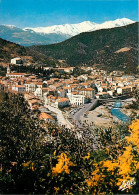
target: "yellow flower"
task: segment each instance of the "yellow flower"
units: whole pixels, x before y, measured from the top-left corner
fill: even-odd
[[[57,162],[56,167],[53,167],[52,170],[53,175],[56,175],[63,172],[64,173],[70,174],[68,173],[70,173],[70,169],[68,168],[71,166],[76,166],[70,161],[70,157],[69,159],[66,154],[62,153],[60,153],[62,154],[58,156],[58,164]]]
[[[90,153],[87,153],[87,156],[83,157],[88,160],[90,157]]]
[[[30,169],[33,171],[35,171],[34,164],[33,162],[29,161],[25,163],[22,163],[22,164],[25,168]]]
[[[117,162],[113,162],[109,160],[103,162],[103,167],[106,167],[108,171],[114,171],[115,168],[118,167],[118,163]]]
[[[27,163],[23,163],[21,164],[25,167],[28,167],[29,166],[31,162],[29,161]]]
[[[136,160],[134,160],[134,156],[132,151],[134,146],[136,146],[135,149],[137,146],[137,153],[139,150],[139,120],[135,120],[137,121],[133,121],[132,125],[129,126],[131,134],[127,137],[125,139],[127,140],[128,144],[128,146],[124,148],[124,153],[115,159],[111,160],[102,161],[97,164],[92,164],[95,166],[95,170],[92,173],[92,177],[88,179],[86,179],[88,186],[90,186],[94,187],[100,185],[100,182],[104,182],[103,180],[106,176],[107,172],[104,173],[106,175],[103,175],[104,170],[104,168],[107,168],[107,171],[112,171],[112,175],[117,167],[118,180],[117,185],[118,186],[120,187],[123,183],[125,181],[131,181],[133,178],[130,176],[132,175],[137,172],[137,171],[139,168],[139,162]],[[107,148],[106,149],[109,153],[109,149]],[[111,184],[112,186],[112,181],[110,181]],[[89,156],[88,154],[87,158]],[[132,187],[131,185],[130,188]],[[120,191],[120,188],[119,189]]]
[[[57,194],[60,189],[59,187],[54,187],[55,192],[56,192]]]
[[[56,154],[56,149],[53,154],[54,154],[55,157]]]

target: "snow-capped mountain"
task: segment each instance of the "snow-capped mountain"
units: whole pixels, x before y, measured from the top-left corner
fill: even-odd
[[[14,25],[9,25],[3,24],[3,26],[7,27],[13,29],[11,28],[16,28],[16,26]]]
[[[28,28],[21,29],[13,25],[0,25],[0,37],[9,41],[11,41],[25,46],[36,45],[42,45],[58,43],[68,39],[74,36],[83,32],[95,31],[95,30],[111,28],[123,26],[133,23],[135,22],[129,19],[123,18],[124,19],[119,19],[112,21],[108,21],[101,24],[93,23],[95,22],[85,21],[84,22],[77,24],[73,24],[57,25],[48,27]]]
[[[96,31],[94,30],[105,29],[117,27],[124,26],[135,22],[131,20],[126,18],[121,18],[123,19],[117,19],[113,21],[107,21],[101,24],[98,24],[90,21],[86,21],[81,23],[76,24],[72,24],[56,25],[48,27],[44,27],[30,28],[31,27],[22,29],[25,31],[28,30],[32,30],[36,32],[36,33],[47,34],[53,33],[58,34],[64,34],[72,36],[74,36],[83,32]]]

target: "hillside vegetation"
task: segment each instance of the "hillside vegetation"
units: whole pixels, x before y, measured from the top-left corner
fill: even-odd
[[[126,125],[122,124],[118,127],[105,129],[100,128],[93,131],[86,129],[82,132],[77,129],[73,131],[57,125],[58,124],[47,123],[38,120],[39,112],[34,110],[32,113],[28,105],[24,100],[23,95],[0,92],[0,159],[0,193],[3,194],[69,194],[124,194],[139,194],[139,138],[139,120],[133,121],[129,127]],[[96,149],[94,151],[94,144],[96,145]]]
[[[138,64],[138,23],[134,23],[123,27],[114,28],[110,29],[104,29],[92,32],[81,33],[81,34],[73,37],[61,43],[51,45],[35,46],[30,47],[35,51],[38,51],[48,56],[52,57],[56,59],[66,60],[67,65],[74,66],[79,66],[84,64],[89,65],[97,64],[101,68],[106,69],[110,71],[117,70],[121,70],[127,73],[136,73]]]
[[[16,57],[22,57],[26,56],[30,57],[30,63],[43,63],[49,65],[50,65],[50,66],[55,64],[54,60],[49,57],[45,56],[47,55],[42,54],[37,51],[33,51],[32,49],[22,46],[19,45],[5,40],[0,38],[0,64],[7,63],[7,62],[10,63],[10,59]]]

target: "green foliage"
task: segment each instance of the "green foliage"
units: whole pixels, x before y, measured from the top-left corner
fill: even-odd
[[[91,131],[85,128],[83,131],[68,129],[64,127],[60,127],[52,123],[46,123],[38,120],[38,113],[30,110],[22,95],[16,95],[14,94],[1,92],[0,96],[0,169],[0,193],[5,194],[71,194],[94,194],[99,188],[99,184],[96,188],[88,187],[86,180],[92,176],[92,172],[95,171],[95,167],[94,163],[97,164],[108,159],[113,159],[118,155],[123,153],[123,148],[128,144],[123,138],[129,134],[126,126],[124,127],[120,126],[114,129],[111,128],[107,129],[98,129]],[[116,174],[112,175],[109,173],[105,178],[105,182],[100,184],[101,186],[101,191],[108,193],[120,193],[115,185],[116,183]],[[114,178],[114,184],[106,186],[109,182],[109,178],[112,182]],[[132,192],[137,193],[137,187],[129,191]],[[57,172],[57,176],[53,174],[54,167]],[[103,169],[103,173],[106,175],[107,171]],[[134,153],[138,153],[137,152],[134,148]],[[138,174],[134,177],[138,178]],[[95,145],[95,151],[94,148],[94,143]]]
[[[57,155],[64,151],[65,152],[72,156],[73,160],[78,164],[82,166],[80,157],[84,155],[88,149],[84,142],[76,138],[76,133],[64,128],[60,128],[54,124],[48,123],[46,127],[45,124],[41,124],[29,109],[27,104],[22,96],[23,95],[18,95],[3,93],[1,91],[0,98],[0,149],[1,187],[1,193],[48,193],[52,194],[54,192],[54,188],[53,184],[57,183],[57,179],[52,177],[52,173],[51,169],[56,163],[56,156],[52,153],[56,150]],[[72,177],[68,176],[67,178],[59,177],[59,182],[61,182],[61,179],[68,185],[66,186],[72,185],[74,176]],[[79,176],[75,173],[77,181]],[[76,182],[76,189],[79,188]],[[69,183],[69,177],[71,181],[69,185]],[[63,190],[65,185],[63,182]]]
[[[5,76],[7,71],[7,69],[2,66],[0,66],[0,76]]]
[[[0,38],[0,62],[9,63],[10,63],[10,61],[13,56],[15,57],[20,56],[18,57],[27,56],[32,56],[33,60],[33,62],[40,64],[40,63],[42,64],[44,63],[46,65],[53,66],[55,65],[55,61],[51,58],[49,58],[46,56],[36,51],[34,51],[26,47],[22,46],[19,45],[5,40]]]
[[[133,103],[125,107],[128,109],[132,109],[137,110],[139,109],[139,90],[137,89],[135,90],[134,91],[133,96],[135,99],[136,100],[131,102]]]

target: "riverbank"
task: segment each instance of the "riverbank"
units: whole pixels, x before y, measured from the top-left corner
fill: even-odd
[[[88,125],[90,125],[98,127],[107,127],[114,126],[116,121],[117,123],[118,121],[118,119],[112,115],[109,109],[102,105],[100,106],[99,106],[93,110],[88,112],[88,114],[86,118],[85,119],[82,115],[81,120],[81,121]]]
[[[132,104],[132,101],[137,101],[133,98],[131,99],[129,100],[131,101],[124,101],[123,104],[123,108],[121,110],[123,113],[130,117],[130,115],[131,117],[133,113],[137,115],[139,115],[139,110],[131,109],[133,108],[128,108],[129,105]]]
[[[93,110],[88,112],[88,114],[86,118],[82,116],[81,119],[81,121],[88,125],[90,125],[98,127],[106,127],[106,128],[111,126],[115,126],[115,124],[123,122],[116,117],[117,116],[112,115],[111,110],[112,106],[114,103],[115,102],[110,102],[103,106],[104,105],[99,106]],[[123,101],[122,102],[122,106],[123,106],[120,110],[122,113],[129,117],[130,117],[133,112],[133,111],[137,114],[139,115],[139,110],[127,109],[126,106],[130,105],[134,99],[132,98],[128,99],[127,99]]]

